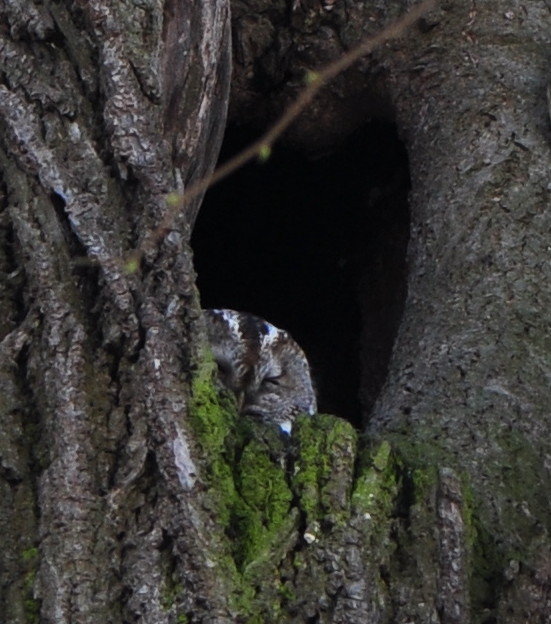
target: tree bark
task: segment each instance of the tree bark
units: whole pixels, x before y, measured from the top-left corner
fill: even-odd
[[[506,2],[443,3],[403,39],[372,55],[329,87],[286,139],[313,152],[324,149],[376,112],[394,115],[409,151],[412,181],[408,295],[387,381],[362,437],[336,416],[300,417],[289,441],[274,428],[237,418],[233,401],[215,391],[188,241],[201,200],[199,196],[158,236],[152,235],[167,213],[167,194],[180,193],[214,167],[225,123],[230,68],[229,9],[225,2],[144,1],[125,4],[91,0],[84,2],[8,2],[0,10],[0,128],[2,191],[0,274],[0,458],[1,610],[7,623],[140,622],[509,623],[546,622],[551,612],[551,554],[549,534],[549,298],[548,276],[550,129],[545,93],[549,62],[549,9],[542,0],[514,10]],[[254,111],[261,120],[281,109],[301,86],[303,70],[330,60],[405,10],[409,3],[303,2],[235,3],[235,73],[232,116]],[[142,244],[145,250],[138,267],[128,254]]]
[[[197,496],[198,458],[183,415],[188,407],[189,384],[197,356],[200,314],[188,241],[198,200],[176,218],[160,245],[150,246],[138,273],[124,263],[124,255],[145,241],[167,210],[166,194],[181,191],[214,167],[224,127],[229,83],[229,8],[226,2],[206,2],[192,6],[176,1],[117,4],[95,0],[84,2],[6,3],[1,10],[3,79],[0,87],[1,159],[5,193],[3,216],[3,272],[6,288],[2,303],[4,339],[2,343],[2,435],[3,497],[2,516],[5,621],[78,622],[173,621],[175,607],[165,608],[159,586],[184,576],[194,589],[179,598],[179,610],[206,613],[214,620],[227,612],[226,578],[208,568],[209,552],[216,547],[217,531]]]
[[[550,126],[544,95],[549,63],[549,30],[542,25],[550,17],[546,3],[534,3],[521,12],[497,1],[466,10],[460,3],[431,15],[430,44],[421,48],[413,41],[388,56],[393,100],[411,159],[412,181],[408,295],[387,383],[367,429],[372,436],[390,438],[414,464],[445,466],[464,476],[463,493],[470,492],[475,536],[458,522],[455,526],[464,554],[454,570],[446,564],[440,573],[440,617],[447,621],[467,622],[472,618],[468,596],[460,589],[472,584],[471,598],[503,622],[545,621],[551,612],[551,555],[549,537],[549,442],[551,431],[549,392],[549,349],[550,303],[548,245],[551,224],[549,196]],[[449,558],[450,545],[442,542],[447,530],[442,526],[440,550]],[[475,566],[465,565],[464,556],[473,557]],[[518,604],[520,590],[531,597]],[[483,556],[484,567],[475,561]]]

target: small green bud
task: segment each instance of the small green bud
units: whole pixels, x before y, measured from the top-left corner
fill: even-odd
[[[126,261],[124,265],[124,269],[125,273],[129,274],[133,274],[137,272],[139,267],[139,263],[137,255],[133,255]]]
[[[312,70],[308,70],[305,75],[305,84],[310,85],[319,80],[320,76],[321,75],[317,72]]]
[[[260,162],[265,162],[270,158],[272,149],[270,145],[264,144],[260,149],[258,154],[258,158]]]
[[[168,206],[172,207],[176,206],[180,203],[182,198],[179,194],[175,192],[172,192],[166,195],[166,202]]]

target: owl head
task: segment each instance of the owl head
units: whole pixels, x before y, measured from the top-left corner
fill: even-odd
[[[293,421],[298,414],[302,413],[313,415],[317,410],[316,397],[307,360],[302,350],[287,332],[271,326],[270,332],[265,334],[257,362],[253,368],[253,378],[245,388],[241,412],[279,425],[283,431],[290,433]]]
[[[317,409],[315,393],[311,378],[309,365],[304,353],[288,332],[277,328],[259,317],[246,313],[229,310],[205,310],[209,338],[218,369],[220,382],[235,394],[239,410],[241,414],[279,425],[284,432],[290,433],[293,420],[299,413],[314,414]]]

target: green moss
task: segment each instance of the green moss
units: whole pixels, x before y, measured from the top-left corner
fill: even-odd
[[[474,516],[472,520],[471,535],[470,553],[471,557],[469,573],[470,596],[474,613],[481,613],[495,603],[503,581],[503,571],[506,560],[503,553],[496,543],[495,537],[478,517]]]
[[[423,500],[433,492],[438,482],[438,470],[436,465],[426,465],[425,466],[414,468],[410,468],[408,472],[413,488],[413,504],[421,504]]]
[[[300,507],[306,514],[307,525],[315,525],[330,514],[333,522],[344,522],[348,515],[347,499],[352,480],[358,435],[348,422],[330,415],[319,414],[312,417],[300,417],[295,424],[294,438],[296,443],[297,459],[295,466],[295,473],[292,480],[293,488],[300,498]]]
[[[387,441],[383,441],[375,452],[369,454],[369,461],[361,461],[367,466],[360,470],[356,480],[352,496],[352,506],[359,512],[369,512],[378,498],[379,493],[382,491],[386,483],[390,464],[391,448]]]
[[[370,526],[379,532],[383,533],[387,532],[387,528],[395,505],[400,484],[398,463],[388,442],[384,441],[378,447],[370,452],[365,452],[361,462],[362,466],[358,472],[351,498],[351,505],[354,513],[363,516],[371,521]]]
[[[27,549],[22,552],[22,558],[24,562],[34,562],[38,556],[38,548],[34,547],[32,547]]]
[[[40,605],[38,601],[31,598],[24,600],[23,604],[26,620],[28,624],[34,624],[39,622],[40,610]]]
[[[497,423],[488,423],[484,438],[478,444],[484,451],[484,455],[477,454],[468,446],[452,443],[438,431],[419,427],[413,436],[400,433],[392,434],[389,439],[404,466],[412,485],[412,504],[417,506],[416,524],[425,523],[429,529],[432,522],[429,496],[434,492],[440,467],[449,466],[462,476],[462,508],[470,585],[470,598],[474,613],[490,613],[497,603],[504,584],[504,572],[510,560],[524,563],[528,569],[536,558],[543,527],[545,532],[551,531],[551,518],[548,507],[551,496],[551,484],[537,448],[519,432]]]
[[[551,514],[549,514],[549,501],[551,497],[551,481],[541,456],[530,441],[516,431],[499,430],[493,438],[501,451],[493,456],[489,454],[489,468],[497,483],[501,484],[500,492],[505,510],[508,502],[514,502],[507,513],[503,514],[501,519],[507,532],[521,536],[519,543],[516,545],[521,553],[526,553],[527,542],[533,541],[539,544],[540,526],[545,526],[547,533],[551,533]],[[525,512],[529,507],[529,513]]]
[[[484,452],[482,465],[482,456],[469,446],[452,442],[436,427],[417,427],[414,435],[407,433],[393,433],[387,438],[403,461],[412,471],[445,466],[451,467],[459,474],[470,475],[473,493],[483,490],[489,486],[492,490],[492,498],[500,508],[499,523],[493,530],[503,529],[508,535],[523,535],[519,548],[524,551],[528,537],[537,536],[533,528],[542,523],[551,534],[551,516],[548,511],[548,502],[551,497],[551,481],[543,465],[541,453],[523,434],[499,423],[488,423],[485,435],[478,444]],[[524,500],[531,506],[527,515],[520,504]],[[481,510],[486,507],[484,499],[479,499],[477,505]],[[496,519],[488,517],[488,522],[495,523]],[[486,511],[491,514],[492,510],[489,505]]]
[[[235,425],[237,418],[235,405],[230,396],[219,394],[213,381],[214,377],[215,363],[207,352],[203,357],[202,363],[192,382],[191,394],[192,402],[190,413],[192,424],[203,448],[211,458],[211,454],[221,454],[225,449],[225,444],[228,434]]]
[[[161,597],[161,605],[164,611],[169,611],[173,607],[179,596],[181,596],[184,590],[182,584],[173,582],[172,578],[165,578],[164,590]]]
[[[398,433],[390,434],[386,438],[391,445],[394,451],[396,456],[400,458],[404,465],[411,471],[418,469],[434,468],[439,466],[450,465],[450,454],[441,440],[430,431],[424,433],[419,430],[413,437],[410,433],[402,434]]]
[[[23,551],[21,555],[26,570],[23,580],[23,607],[25,614],[26,621],[30,624],[34,624],[39,621],[40,609],[40,601],[33,598],[34,585],[36,576],[36,568],[38,564],[38,556],[39,552],[36,547],[32,547]]]
[[[237,476],[237,485],[240,496],[240,504],[235,507],[234,526],[236,530],[235,551],[235,558],[240,568],[250,576],[267,562],[272,560],[272,566],[279,563],[276,553],[294,527],[295,519],[291,511],[292,494],[285,477],[285,472],[275,456],[271,455],[273,448],[266,440],[257,438],[251,440],[244,448],[238,465]],[[273,433],[280,435],[276,428],[272,427]]]
[[[217,559],[223,574],[233,588],[231,601],[232,609],[248,622],[252,611],[252,602],[259,586],[272,574],[285,550],[296,523],[296,515],[291,512],[291,491],[286,482],[285,469],[281,462],[286,446],[277,427],[253,423],[248,419],[238,417],[234,398],[219,392],[213,382],[214,364],[208,353],[192,384],[191,423],[205,460],[205,472],[209,485],[205,505],[213,507],[217,520],[221,523],[223,531],[220,547],[213,555]]]
[[[218,394],[213,381],[214,363],[211,357],[207,353],[199,370],[192,383],[190,418],[198,442],[202,449],[202,456],[207,458],[206,475],[211,487],[210,491],[212,502],[216,507],[217,515],[225,529],[229,526],[236,495],[232,470],[232,465],[234,461],[234,451],[229,433],[235,430],[237,416],[235,403],[230,396]]]
[[[231,607],[238,613],[245,614],[250,611],[250,605],[253,593],[251,589],[245,585],[233,559],[232,540],[232,524],[235,512],[241,505],[241,499],[236,489],[234,473],[240,437],[237,425],[238,420],[235,402],[232,397],[218,392],[213,380],[215,367],[211,353],[205,351],[201,365],[192,382],[191,391],[191,407],[189,411],[190,420],[197,442],[202,450],[201,456],[205,459],[205,475],[209,486],[204,503],[206,508],[212,507],[213,513],[222,528],[221,541],[211,555],[217,561],[221,571],[232,590]],[[224,533],[231,539],[224,541]]]
[[[297,595],[292,587],[283,583],[278,589],[279,594],[284,601],[289,601],[289,602],[297,600]]]

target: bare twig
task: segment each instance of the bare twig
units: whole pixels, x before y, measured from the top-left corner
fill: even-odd
[[[308,83],[306,87],[278,120],[258,139],[218,168],[210,175],[195,182],[185,192],[170,204],[162,220],[141,245],[133,251],[126,264],[128,270],[136,270],[140,260],[145,252],[150,249],[162,239],[173,222],[175,215],[186,207],[192,200],[212,186],[235,171],[254,158],[269,153],[273,144],[291,124],[307,107],[323,87],[358,60],[386,42],[399,37],[425,13],[435,5],[438,0],[424,0],[394,22],[375,35],[366,39],[350,51],[320,70],[310,73],[306,78]]]

